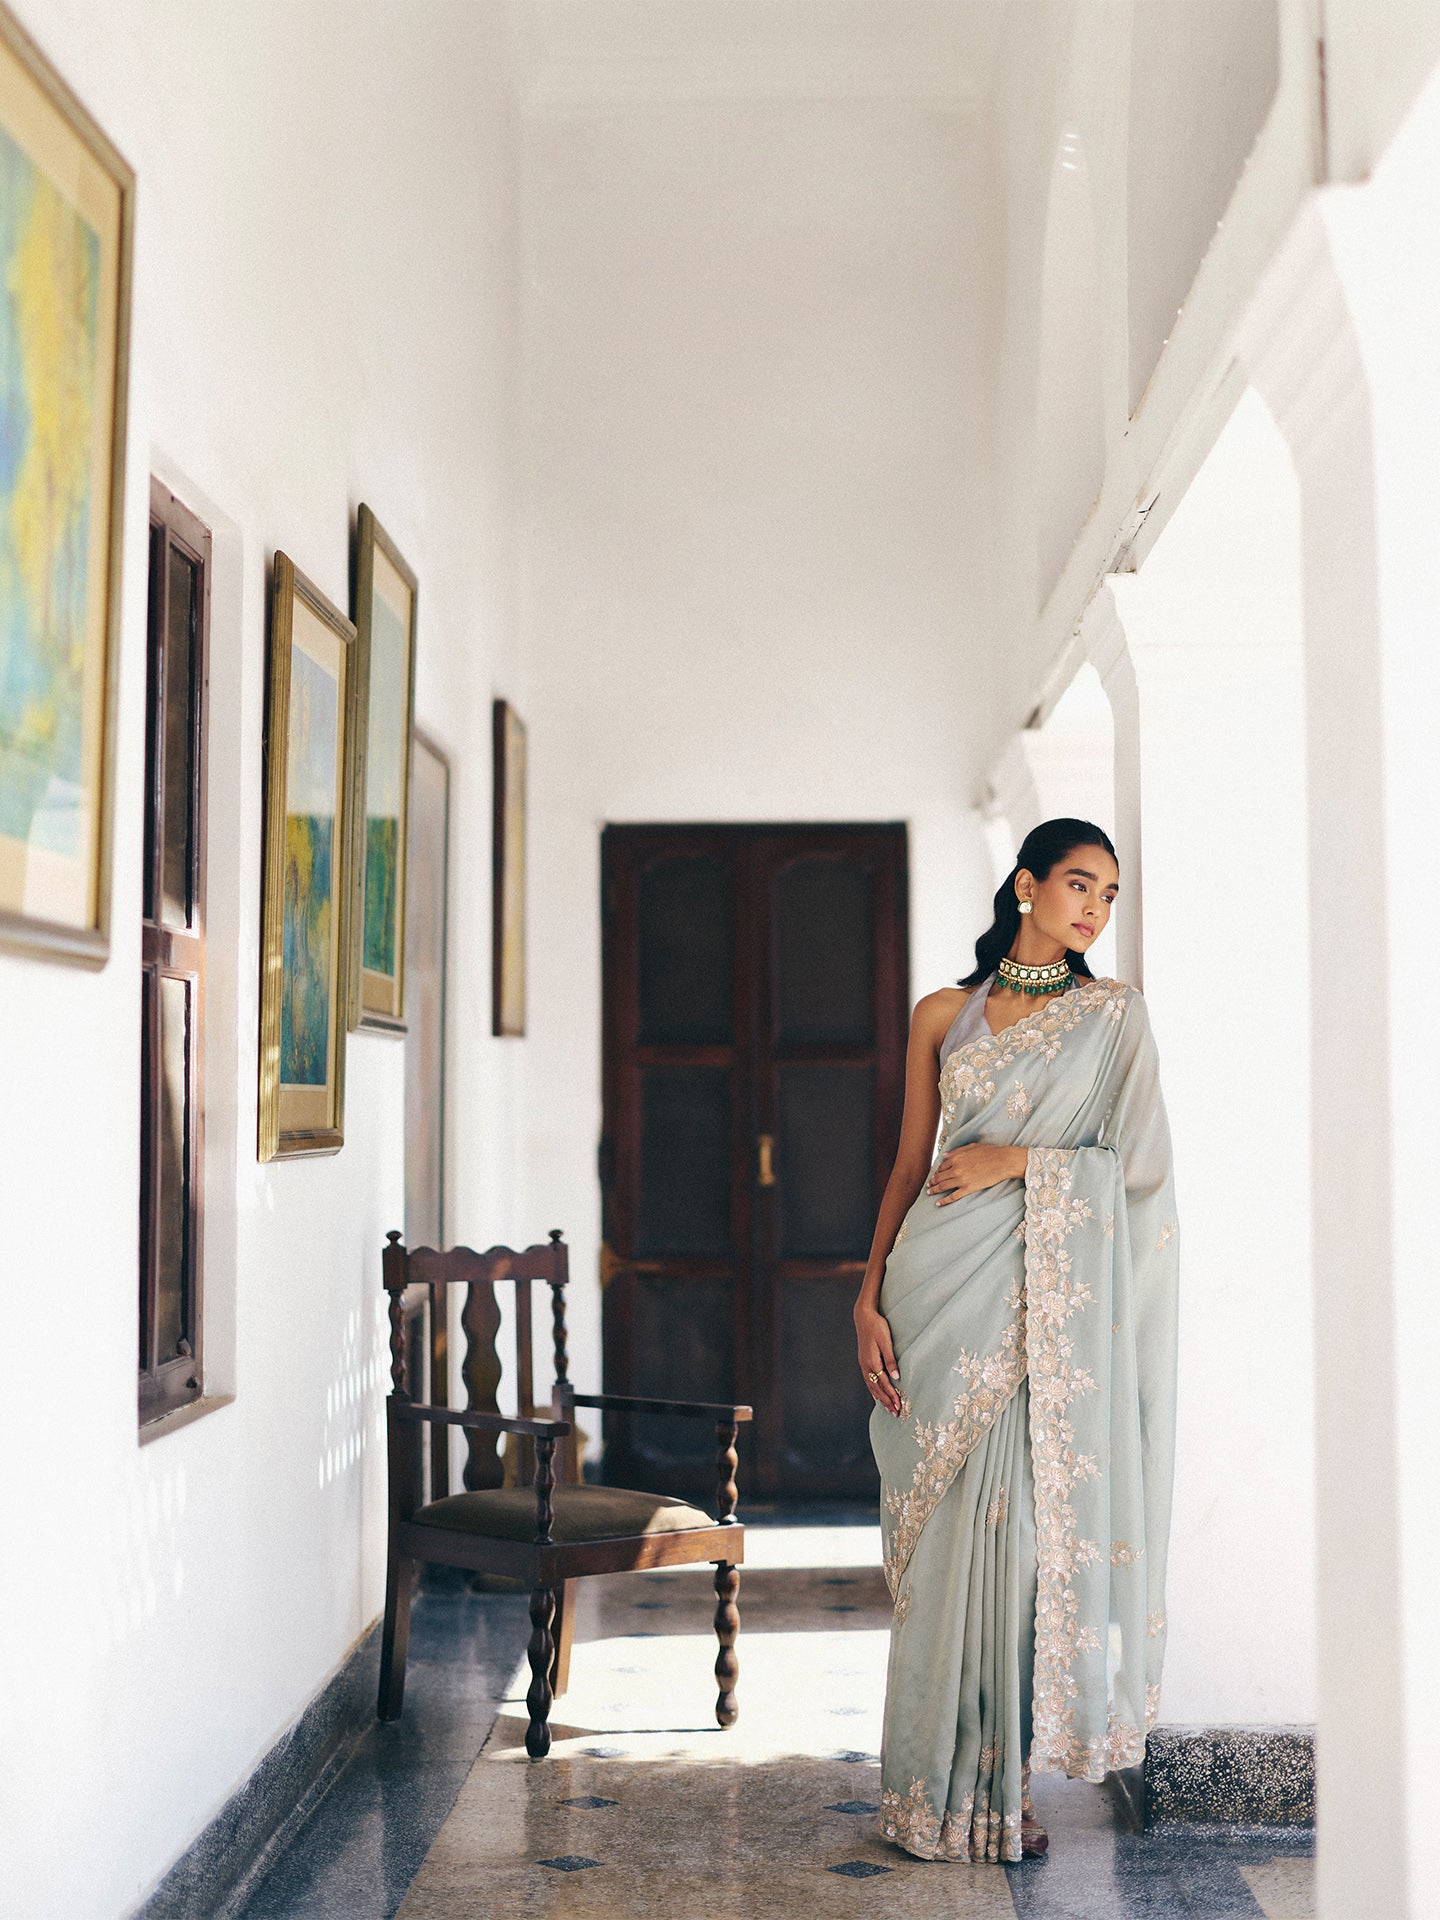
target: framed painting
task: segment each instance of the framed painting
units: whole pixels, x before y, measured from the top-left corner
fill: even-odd
[[[524,725],[507,701],[495,700],[493,711],[492,1025],[496,1036],[523,1036],[525,1031],[526,737]]]
[[[359,508],[355,606],[355,705],[365,722],[356,729],[355,815],[352,833],[352,930],[349,988],[350,1027],[405,1033],[405,908],[409,838],[409,784],[412,753],[417,579],[366,504]]]
[[[349,837],[353,812],[353,744],[355,733],[354,626],[282,553],[276,553],[273,574],[265,745],[265,805],[258,1148],[260,1160],[337,1152],[342,1144],[350,903]]]
[[[414,735],[411,775],[410,872],[406,894],[409,1027],[405,1050],[405,1235],[408,1246],[445,1247],[445,1181],[448,887],[451,764],[438,746],[417,728]]]
[[[0,944],[97,966],[108,957],[114,710],[118,645],[134,177],[130,169],[9,14],[0,6]]]

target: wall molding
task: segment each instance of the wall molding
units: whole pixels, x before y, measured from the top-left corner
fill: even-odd
[[[371,1627],[324,1686],[134,1912],[131,1920],[233,1920],[272,1864],[327,1793],[374,1718],[378,1684],[380,1625]]]

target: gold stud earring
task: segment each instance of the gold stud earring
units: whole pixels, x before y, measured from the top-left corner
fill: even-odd
[[[1032,912],[1032,903],[1028,900],[1021,900],[1018,904],[1018,909],[1021,914],[1028,914]]]

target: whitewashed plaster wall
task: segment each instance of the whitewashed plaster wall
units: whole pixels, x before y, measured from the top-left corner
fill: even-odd
[[[1318,1910],[1323,1920],[1433,1920],[1440,1912],[1440,1875],[1430,1842],[1428,1808],[1440,1771],[1440,1664],[1431,1627],[1439,1570],[1433,1494],[1437,1464],[1432,1402],[1437,1320],[1428,1172],[1438,1148],[1434,1090],[1440,1055],[1425,1015],[1427,957],[1438,938],[1434,894],[1424,883],[1438,804],[1437,562],[1432,530],[1440,504],[1440,384],[1424,348],[1440,317],[1440,281],[1424,238],[1440,213],[1440,75],[1434,75],[1368,184],[1318,195],[1275,262],[1241,331],[1239,350],[1288,439],[1301,484],[1307,671],[1306,715],[1311,841],[1313,1231],[1316,1323],[1319,1736]],[[1391,1841],[1373,1873],[1365,1873],[1340,1816],[1326,1817],[1360,1773],[1391,1809]]]
[[[527,469],[522,600],[533,777],[527,1232],[562,1224],[572,1238],[576,1373],[589,1384],[598,1375],[600,1048],[599,835],[606,821],[907,820],[911,828],[912,984],[919,994],[965,971],[992,889],[972,802],[988,694],[977,651],[987,544],[983,394],[971,363],[984,292],[985,235],[974,140],[954,112],[907,103],[750,99],[539,115],[526,126],[524,427]]]
[[[1183,1240],[1177,1473],[1168,1604],[1171,1626],[1162,1712],[1167,1724],[1305,1723],[1315,1719],[1314,1366],[1310,1215],[1309,906],[1299,485],[1286,443],[1257,395],[1247,392],[1139,572],[1113,577],[1114,603],[1138,684],[1138,730],[1118,743],[1121,781],[1137,781],[1141,815],[1145,991],[1158,1038],[1174,1143]]]
[[[993,403],[997,493],[1007,504],[997,521],[998,595],[994,619],[1007,644],[996,664],[1000,722],[992,759],[1041,699],[1049,701],[1069,681],[1081,655],[1063,656],[1094,587],[1132,536],[1174,454],[1173,442],[1223,366],[1224,335],[1315,174],[1315,38],[1303,0],[1188,8],[1147,1],[1101,9],[1059,4],[1007,10],[992,113],[992,144],[1004,235]],[[1230,80],[1206,85],[1203,76],[1224,72]]]
[[[497,11],[433,3],[198,8],[172,0],[19,0],[27,24],[136,169],[139,181],[118,737],[112,958],[100,973],[0,957],[0,1301],[9,1358],[0,1410],[0,1689],[7,1704],[0,1753],[0,1909],[28,1920],[108,1920],[131,1909],[279,1737],[376,1616],[382,1597],[384,1518],[379,1244],[402,1208],[403,1048],[378,1036],[350,1039],[345,1148],[336,1158],[259,1167],[254,1154],[266,559],[278,545],[345,607],[350,519],[361,498],[371,503],[420,573],[419,718],[455,757],[453,1142],[456,1226],[482,1236],[499,1226],[514,1128],[512,1055],[488,1039],[488,701],[514,674],[507,614],[508,417],[514,286],[505,59]],[[155,469],[214,525],[207,1265],[215,1385],[234,1387],[235,1403],[139,1449],[136,1428],[140,856],[148,475]]]
[[[990,112],[993,193],[1002,217],[992,386],[996,549],[995,731],[984,760],[991,767],[1038,704],[1053,703],[1085,655],[1074,635],[1099,581],[1142,556],[1200,465],[1233,403],[1233,330],[1308,193],[1324,180],[1361,180],[1378,161],[1440,57],[1440,7],[1435,0],[1396,0],[1380,10],[1362,0],[1216,0],[1199,8],[1180,0],[1122,0],[1102,8],[1070,0],[1000,9]]]

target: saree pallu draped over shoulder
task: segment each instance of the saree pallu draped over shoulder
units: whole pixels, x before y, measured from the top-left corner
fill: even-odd
[[[986,1028],[942,1065],[940,1155],[971,1142],[1028,1147],[1028,1175],[940,1207],[923,1190],[900,1227],[880,1292],[901,1372],[902,1417],[875,1408],[870,1433],[881,1476],[885,1573],[894,1603],[882,1766],[881,1834],[923,1858],[1019,1860],[1030,1767],[1094,1781],[1140,1759],[1157,1710],[1165,1635],[1164,1582],[1173,1462],[1177,1241],[1168,1134],[1145,1003],[1136,991],[1111,980],[1084,980],[997,1035]]]

